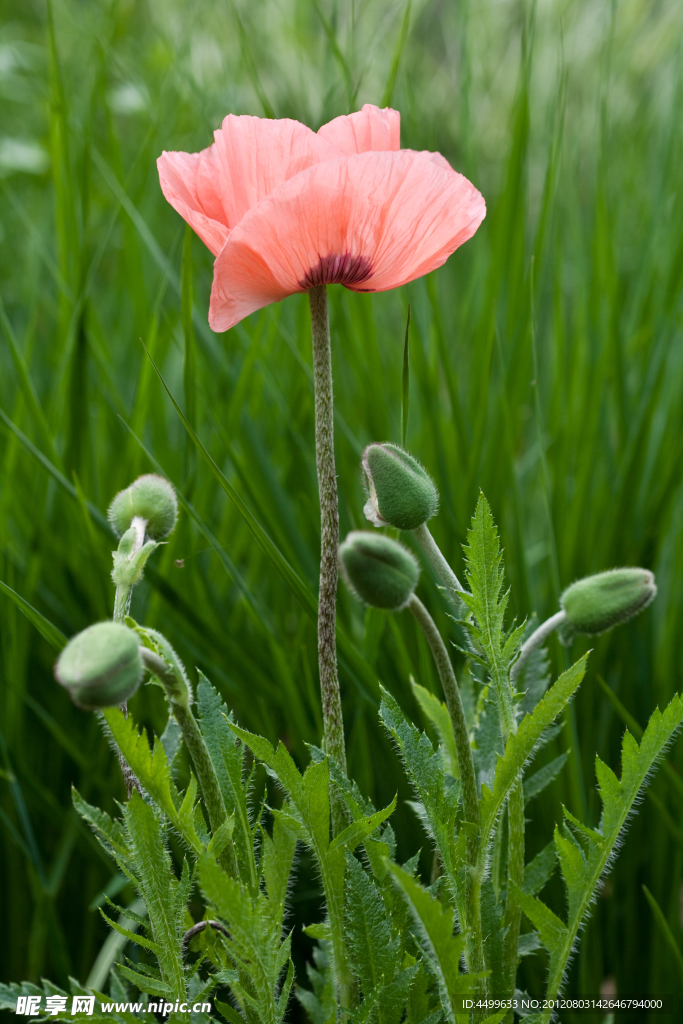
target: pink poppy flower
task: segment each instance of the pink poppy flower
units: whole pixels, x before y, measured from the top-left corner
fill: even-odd
[[[157,162],[164,195],[216,256],[208,322],[214,331],[225,331],[255,310],[317,285],[339,283],[354,291],[382,291],[399,287],[441,266],[451,253],[474,234],[485,215],[484,198],[468,180],[454,170],[441,154],[400,149],[400,113],[366,104],[358,113],[336,118],[316,133],[297,121],[228,115],[214,135],[215,143],[199,153],[164,152]]]

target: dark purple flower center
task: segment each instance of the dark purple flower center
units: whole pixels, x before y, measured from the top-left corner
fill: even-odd
[[[342,255],[332,254],[321,257],[317,265],[309,269],[303,279],[299,281],[300,286],[306,290],[320,285],[338,283],[347,286],[356,285],[366,280],[372,274],[372,263],[366,256],[355,256],[348,252]]]

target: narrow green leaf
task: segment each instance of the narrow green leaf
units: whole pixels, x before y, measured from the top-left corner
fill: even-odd
[[[44,616],[28,602],[5,583],[0,580],[0,592],[9,597],[44,638],[55,650],[61,651],[68,641],[66,636]]]
[[[302,580],[255,518],[218,466],[195,432],[192,426],[176,401],[151,355],[146,348],[144,348],[174,408],[190,437],[207,464],[222,489],[234,504],[249,530],[273,566],[282,577],[305,608],[312,612],[317,612],[317,603],[310,589]]]
[[[569,755],[569,752],[564,752],[557,757],[524,781],[523,787],[525,803],[541,793],[558,775],[562,769]]]
[[[247,731],[228,721],[229,728],[237,736],[251,749],[255,756],[270,768],[274,773],[296,805],[301,808],[304,797],[304,791],[303,780],[291,756],[281,741],[275,751],[269,741],[257,735]]]
[[[387,107],[391,106],[394,89],[398,73],[401,57],[407,40],[410,24],[410,19],[412,0],[407,0],[399,34],[391,65],[390,71],[384,91],[381,103],[381,107]],[[403,443],[405,447],[405,434]]]
[[[683,955],[670,928],[665,916],[658,903],[650,891],[644,884],[642,888],[648,902],[653,913],[656,923],[672,953],[678,969],[683,979]]]

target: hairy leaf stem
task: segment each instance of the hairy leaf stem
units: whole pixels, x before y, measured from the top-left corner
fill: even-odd
[[[565,611],[561,610],[543,622],[527,639],[520,648],[518,657],[510,670],[510,680],[514,688],[515,683],[526,663],[535,650],[539,648],[551,633],[565,622],[567,617]]]
[[[140,652],[144,664],[160,681],[166,691],[174,717],[178,724],[196,770],[198,780],[209,817],[210,826],[214,834],[227,819],[227,812],[215,769],[205,742],[191,708],[191,695],[186,679],[159,655],[145,647],[141,647]],[[233,878],[239,878],[239,873],[233,845],[230,841],[218,860]]]
[[[342,709],[337,669],[335,629],[338,568],[339,520],[333,436],[333,391],[330,332],[326,287],[320,284],[309,291],[311,317],[315,400],[315,433],[316,459],[321,515],[321,550],[318,619],[318,657],[324,728],[324,747],[346,774],[346,761]],[[333,833],[337,834],[345,827],[343,806],[337,794],[331,791]]]
[[[445,645],[433,619],[423,603],[413,594],[407,606],[418,622],[431,649],[441,681],[454,735],[462,790],[464,819],[476,828],[476,834],[467,836],[467,857],[472,870],[477,863],[479,852],[479,831],[480,819],[476,780],[467,724],[461,698],[454,671]],[[468,929],[469,967],[471,972],[478,973],[485,971],[481,916],[481,872],[467,871],[465,883],[466,888],[465,909],[467,920],[462,924]]]

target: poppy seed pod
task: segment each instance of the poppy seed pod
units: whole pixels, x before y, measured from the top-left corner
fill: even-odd
[[[129,529],[134,518],[138,517],[146,522],[145,533],[154,540],[163,540],[173,531],[177,519],[178,509],[177,498],[173,487],[167,480],[157,474],[147,474],[139,477],[127,488],[119,492],[111,502],[108,512],[108,518],[114,530],[119,537]]]
[[[593,635],[599,634],[633,617],[650,604],[657,592],[653,573],[643,568],[627,567],[607,571],[581,579],[569,586],[561,595],[560,602],[567,617],[567,624],[571,632]]]
[[[364,509],[365,517],[377,527],[390,525],[401,530],[412,530],[422,525],[437,512],[439,496],[435,484],[422,466],[409,454],[397,445],[386,443],[373,443],[366,448],[362,457],[362,465],[367,478],[370,495]]]
[[[133,696],[140,684],[143,674],[143,665],[140,653],[139,639],[133,631],[118,623],[109,621],[92,625],[71,639],[60,655],[55,668],[55,676],[58,682],[68,690],[74,703],[87,710],[121,704]]]
[[[349,534],[338,550],[342,573],[348,584],[359,600],[373,607],[396,611],[406,606],[413,594],[419,578],[419,566],[412,553],[397,542],[385,536],[357,531]]]

